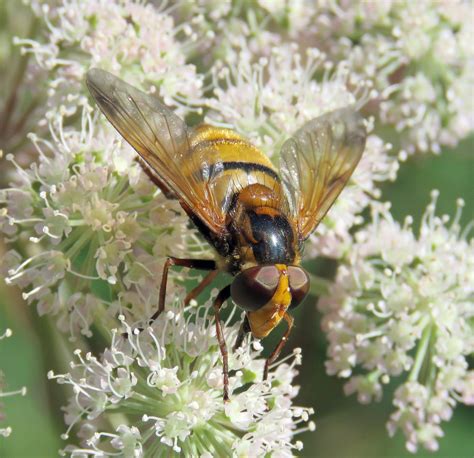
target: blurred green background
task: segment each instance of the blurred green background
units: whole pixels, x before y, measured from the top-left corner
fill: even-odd
[[[327,376],[324,371],[326,344],[319,327],[320,317],[314,305],[316,298],[310,297],[295,312],[296,327],[289,344],[290,349],[299,346],[303,348],[303,363],[298,380],[301,390],[296,404],[314,407],[317,430],[312,433],[305,433],[298,437],[306,444],[301,456],[336,457],[396,457],[413,456],[405,450],[403,437],[399,432],[394,439],[388,438],[385,423],[392,409],[391,400],[396,380],[386,390],[381,402],[365,406],[358,404],[355,397],[344,397],[342,390],[343,381]],[[0,343],[0,366],[5,374],[8,388],[13,389],[27,385],[28,393],[26,397],[14,396],[3,400],[7,422],[14,430],[8,439],[0,438],[0,457],[10,458],[31,457],[54,457],[65,444],[59,437],[64,431],[58,396],[60,387],[46,378],[47,371],[56,366],[52,355],[45,354],[44,348],[57,338],[54,329],[47,320],[38,317],[35,310],[25,306],[18,291],[0,282],[0,329],[12,328],[14,336]],[[473,189],[474,171],[473,147],[474,137],[470,137],[454,150],[445,151],[441,156],[426,155],[411,158],[402,165],[396,182],[386,184],[383,189],[383,199],[391,201],[393,214],[400,222],[410,213],[418,221],[430,198],[431,189],[439,189],[438,213],[454,214],[456,198],[463,197],[466,202],[463,215],[463,225],[474,217]],[[446,435],[440,442],[440,449],[435,455],[421,450],[416,456],[470,457],[474,456],[474,412],[463,406],[458,406],[451,421],[442,425]],[[268,352],[279,336],[277,332],[264,343]],[[319,265],[314,268],[324,269],[328,267]]]

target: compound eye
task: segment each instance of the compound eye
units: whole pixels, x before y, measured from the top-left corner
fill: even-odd
[[[256,311],[270,301],[274,294],[278,285],[280,276],[280,271],[274,266],[256,266],[243,271],[236,276],[231,286],[231,296],[233,300],[238,306],[247,311]]]
[[[288,269],[289,283],[290,289],[292,296],[292,301],[289,308],[294,308],[300,304],[307,294],[309,290],[310,282],[309,277],[305,270],[299,267],[293,266],[289,266]]]

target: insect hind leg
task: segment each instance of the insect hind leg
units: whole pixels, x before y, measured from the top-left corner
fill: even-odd
[[[208,270],[215,271],[217,267],[214,260],[183,259],[172,257],[168,257],[163,268],[162,278],[160,287],[158,307],[157,311],[152,316],[147,323],[150,325],[155,321],[164,310],[165,306],[166,291],[167,285],[168,273],[170,266],[179,266],[201,270]],[[204,282],[209,276],[208,274],[203,281]]]
[[[149,165],[142,158],[138,156],[135,160],[138,162],[142,169],[151,181],[163,192],[164,196],[168,199],[176,199],[177,197],[175,193],[160,179]]]

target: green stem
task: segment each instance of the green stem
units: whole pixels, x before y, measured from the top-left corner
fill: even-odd
[[[433,327],[432,322],[424,328],[420,342],[418,346],[416,354],[414,363],[409,375],[408,380],[412,382],[417,381],[421,369],[429,347],[430,339]]]
[[[45,351],[41,352],[42,362],[45,373],[49,370],[53,370],[55,374],[67,372],[69,369],[69,364],[73,357],[70,343],[65,339],[64,335],[59,332],[56,325],[49,315],[38,318],[33,318],[35,333],[39,340],[41,349],[48,349]],[[47,399],[51,411],[55,413],[56,427],[58,431],[64,432],[64,426],[61,413],[62,407],[66,405],[71,394],[70,390],[68,386],[59,384],[54,380],[49,380],[46,386],[48,396]]]
[[[428,364],[424,376],[424,382],[428,389],[430,393],[431,393],[435,384],[436,379],[437,375],[437,366],[434,364]],[[430,363],[434,352],[431,350],[435,347],[437,336],[437,329],[434,325],[432,330],[429,345],[429,361]]]

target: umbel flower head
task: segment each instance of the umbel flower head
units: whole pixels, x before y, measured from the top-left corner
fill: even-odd
[[[437,192],[432,192],[432,200],[422,218],[419,236],[415,236],[411,227],[412,219],[407,218],[403,227],[393,220],[386,205],[374,205],[371,225],[356,233],[354,242],[344,264],[340,266],[328,296],[321,299],[319,306],[324,315],[323,328],[329,340],[327,372],[350,380],[344,387],[347,394],[356,393],[360,402],[367,403],[382,397],[382,385],[389,382],[391,377],[407,374],[406,381],[399,386],[395,393],[394,404],[396,410],[390,417],[387,427],[391,436],[400,428],[405,435],[407,448],[414,453],[419,444],[432,451],[438,448],[437,439],[443,434],[439,423],[450,419],[453,408],[457,402],[473,405],[474,401],[473,371],[469,370],[467,358],[474,350],[473,330],[474,304],[474,241],[467,238],[472,223],[462,232],[459,223],[463,202],[459,201],[456,215],[450,224],[447,216],[440,217],[435,215]]]
[[[62,117],[58,115],[49,119],[51,140],[43,140],[32,134],[31,138],[38,151],[38,161],[25,170],[19,167],[11,187],[0,190],[0,228],[12,248],[6,255],[2,266],[7,283],[18,285],[23,291],[24,299],[36,305],[40,315],[49,314],[56,316],[60,329],[74,337],[79,333],[90,336],[92,323],[98,321],[108,327],[114,325],[111,319],[119,313],[132,314],[134,322],[151,316],[155,308],[159,282],[168,247],[173,245],[173,253],[194,252],[202,254],[205,250],[187,225],[187,220],[176,201],[167,200],[142,172],[130,147],[118,141],[116,134],[94,121],[88,109],[82,110],[82,129],[64,128]],[[16,163],[12,155],[7,155],[6,159]],[[172,280],[170,294],[175,293]],[[21,251],[15,249],[21,243]]]
[[[65,410],[65,418],[69,428],[63,438],[67,439],[72,427],[79,426],[80,446],[68,445],[64,452],[73,457],[96,456],[110,456],[137,457],[148,456],[165,457],[182,452],[186,456],[264,456],[270,452],[275,456],[293,456],[293,451],[302,449],[302,443],[292,439],[295,434],[315,427],[308,419],[313,410],[292,406],[292,400],[299,391],[292,383],[296,373],[295,366],[301,362],[300,350],[295,350],[293,355],[273,365],[267,381],[261,382],[264,360],[258,357],[262,348],[258,341],[251,345],[248,341],[239,349],[230,353],[230,402],[224,403],[222,398],[223,386],[221,357],[214,330],[214,324],[208,315],[211,304],[183,308],[178,298],[151,326],[142,331],[130,327],[121,315],[122,331],[113,330],[111,346],[98,358],[89,353],[84,355],[78,350],[69,373],[60,375],[48,374],[59,382],[71,385],[75,393]],[[227,323],[225,330],[228,345],[232,345],[236,337],[238,328]],[[117,419],[113,428],[104,421],[108,413]]]
[[[1,402],[1,399],[9,396],[20,395],[25,396],[27,391],[25,386],[20,389],[13,391],[5,391],[5,386],[6,386],[3,372],[0,370],[0,437],[7,437],[11,435],[12,429],[10,426],[6,426],[2,424],[6,416],[3,411],[3,406]],[[12,332],[10,329],[6,329],[3,334],[0,334],[0,346],[1,344],[1,340],[12,336]]]
[[[197,37],[191,34],[190,26],[175,26],[173,18],[162,8],[137,0],[110,1],[106,0],[63,0],[56,2],[29,0],[33,7],[48,29],[46,36],[39,41],[28,39],[16,39],[17,44],[23,47],[24,52],[32,53],[40,66],[49,72],[49,109],[72,115],[79,106],[87,102],[84,92],[84,78],[88,69],[99,66],[112,72],[134,85],[158,94],[168,104],[172,106],[182,115],[188,112],[189,101],[198,100],[201,93],[202,80],[194,66],[186,62],[186,57]],[[178,34],[183,40],[178,40]]]
[[[294,38],[307,29],[312,20],[316,5],[304,0],[281,1],[275,0],[257,0],[249,2],[242,2],[203,0],[197,2],[193,0],[182,0],[176,3],[176,9],[173,13],[180,21],[187,22],[196,33],[207,38],[199,43],[199,58],[208,64],[212,64],[217,59],[223,58],[233,60],[241,52],[256,56],[268,56],[274,47],[280,45],[289,37]]]
[[[382,121],[394,127],[400,138],[402,148],[409,154],[418,151],[439,153],[442,145],[454,145],[469,134],[474,128],[474,107],[472,93],[473,80],[474,50],[472,43],[472,31],[473,11],[471,3],[460,0],[392,1],[339,0],[334,2],[320,2],[315,11],[312,31],[308,33],[335,60],[348,59],[355,74],[373,81],[380,94],[380,117]]]

